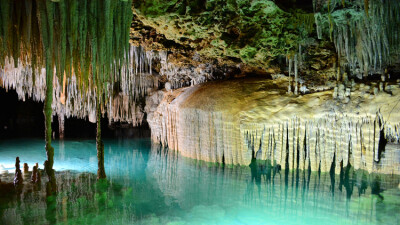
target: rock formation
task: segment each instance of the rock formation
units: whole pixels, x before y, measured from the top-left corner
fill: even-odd
[[[24,163],[24,173],[28,173],[29,171],[29,167],[27,163]]]
[[[246,165],[250,164],[253,153],[258,160],[269,160],[290,169],[309,169],[316,171],[328,172],[333,164],[336,172],[350,164],[356,169],[363,169],[373,172],[400,174],[397,158],[400,153],[399,145],[399,113],[400,91],[399,84],[391,85],[391,93],[381,92],[375,96],[371,86],[355,85],[351,94],[352,101],[345,103],[332,99],[332,90],[299,96],[286,95],[285,81],[274,80],[246,79],[245,80],[218,82],[180,89],[173,92],[162,92],[148,98],[148,105],[155,101],[160,101],[157,107],[148,109],[148,121],[151,128],[153,141],[178,151],[184,156],[212,162]]]
[[[16,157],[15,167],[15,171],[14,184],[16,186],[21,185],[23,183],[22,172],[20,168],[20,162],[19,157]]]

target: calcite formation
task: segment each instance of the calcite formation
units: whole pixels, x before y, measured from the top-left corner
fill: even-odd
[[[166,77],[168,85],[173,89],[199,84],[213,78],[212,65],[202,64],[196,67],[182,67],[168,61],[168,55],[166,51],[147,51],[141,47],[131,46],[129,54],[129,63],[121,68],[120,78],[113,83],[106,83],[104,92],[106,96],[105,104],[102,109],[102,113],[107,115],[110,121],[117,121],[130,123],[134,126],[140,125],[144,118],[144,112],[140,105],[140,99],[144,97],[158,88],[160,77]],[[83,119],[87,118],[91,122],[96,123],[96,89],[92,88],[82,89],[74,73],[69,79],[64,77],[63,82],[59,81],[55,71],[53,82],[53,97],[54,101],[52,103],[53,115],[58,115],[60,119],[60,131],[63,130],[62,121],[66,118],[74,117]],[[11,58],[3,68],[0,68],[0,79],[2,87],[9,89],[15,89],[18,95],[20,100],[24,101],[27,97],[37,101],[45,101],[46,79],[46,68],[34,71],[29,65],[19,62],[16,68],[14,62]],[[153,65],[159,65],[159,73],[153,73]]]
[[[146,51],[140,47],[131,46],[129,56],[129,63],[125,66],[121,68],[121,79],[116,81],[118,85],[114,85],[110,83],[105,83],[106,103],[102,109],[103,114],[107,113],[109,119],[113,121],[119,121],[131,123],[135,126],[141,124],[144,115],[137,103],[139,99],[145,96],[149,90],[158,87],[158,76],[152,76],[152,60],[160,58],[164,54],[158,52]],[[88,118],[92,123],[96,122],[96,102],[98,101],[96,97],[96,88],[91,88],[85,89],[80,86],[74,73],[70,78],[64,78],[63,82],[59,81],[55,71],[53,82],[53,97],[54,101],[52,103],[53,115],[69,118],[73,116],[77,118]],[[2,87],[9,89],[15,89],[20,99],[24,101],[27,97],[37,101],[45,101],[46,79],[46,68],[34,71],[28,64],[23,64],[19,61],[16,68],[14,62],[11,58],[3,68],[0,68],[0,78],[2,82]]]
[[[332,98],[333,90],[297,96],[287,94],[286,81],[281,79],[274,80],[258,79],[244,79],[229,81],[208,83],[172,91],[160,91],[147,98],[148,121],[152,132],[153,141],[178,151],[185,156],[201,160],[218,163],[249,165],[252,159],[269,160],[273,163],[289,169],[308,169],[325,172],[333,170],[337,173],[344,167],[350,165],[357,169],[390,174],[400,174],[399,158],[400,154],[399,136],[400,114],[400,91],[399,84],[385,84],[387,91],[374,92],[376,84],[364,85],[352,84],[350,102]]]

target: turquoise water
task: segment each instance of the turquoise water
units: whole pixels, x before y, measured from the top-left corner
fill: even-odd
[[[346,170],[340,175],[311,173],[302,171],[276,171],[263,162],[253,162],[251,166],[223,166],[187,159],[172,151],[166,150],[154,145],[147,139],[136,139],[132,140],[105,140],[105,167],[108,181],[97,182],[94,174],[97,170],[97,162],[95,141],[54,141],[55,155],[54,167],[56,171],[58,193],[56,197],[46,198],[44,191],[47,178],[43,177],[41,186],[24,185],[23,189],[11,194],[0,193],[0,224],[400,224],[400,198],[399,177],[369,174],[362,171]],[[11,140],[0,142],[0,163],[3,173],[0,177],[2,181],[11,181],[16,156],[20,156],[21,164],[27,162],[31,169],[34,163],[42,164],[45,159],[44,140]],[[10,170],[11,175],[5,174],[4,170]]]

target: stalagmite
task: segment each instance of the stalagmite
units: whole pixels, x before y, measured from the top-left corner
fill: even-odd
[[[24,168],[23,166],[24,170],[24,174],[28,173],[29,171],[29,167],[27,163],[24,163]]]
[[[38,169],[38,164],[34,165],[36,166],[33,166],[31,178],[31,182],[34,183],[40,183],[41,179],[40,176],[39,167]]]
[[[16,157],[15,168],[15,172],[14,185],[17,186],[22,184],[23,183],[22,172],[20,168],[20,162],[19,157]]]

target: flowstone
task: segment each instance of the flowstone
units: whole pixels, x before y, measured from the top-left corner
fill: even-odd
[[[399,162],[397,160],[400,155],[399,137],[400,115],[396,112],[400,111],[400,89],[398,85],[393,86],[390,94],[383,92],[375,96],[365,92],[361,86],[356,84],[351,95],[352,101],[345,103],[339,100],[332,99],[332,90],[297,96],[287,95],[287,82],[282,80],[245,79],[204,84],[172,91],[164,91],[160,102],[160,92],[148,98],[147,104],[156,106],[159,101],[158,107],[147,107],[147,113],[153,141],[179,151],[182,155],[196,159],[219,163],[249,165],[254,154],[259,160],[271,160],[274,164],[287,165],[289,169],[309,169],[316,171],[329,172],[332,166],[337,174],[341,168],[351,164],[356,169],[362,169],[372,172],[392,174],[400,174]]]

